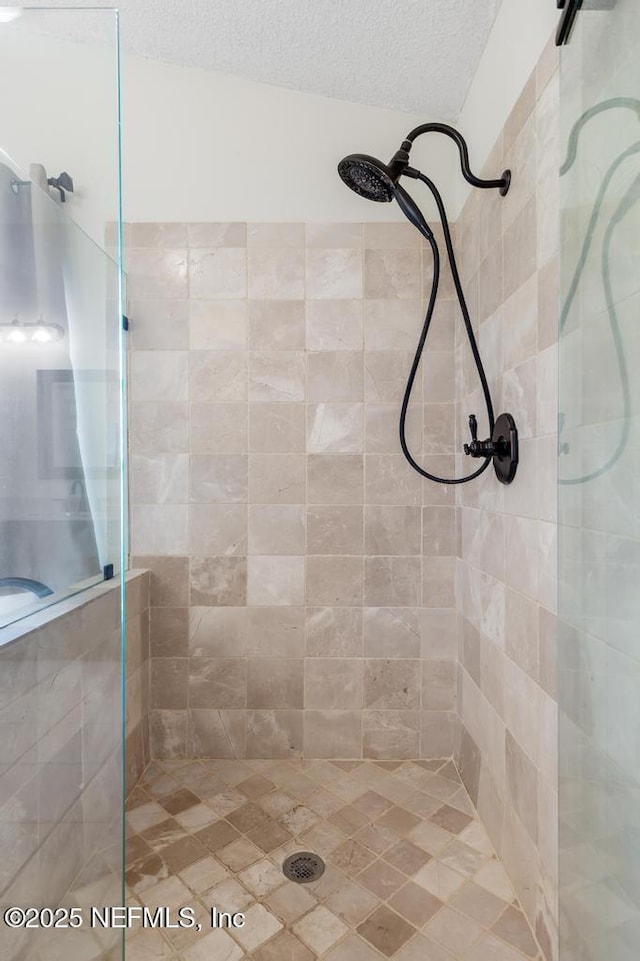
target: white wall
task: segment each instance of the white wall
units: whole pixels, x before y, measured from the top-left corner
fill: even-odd
[[[397,205],[369,203],[350,193],[337,178],[336,164],[346,153],[361,152],[389,158],[409,129],[421,122],[440,118],[419,116],[296,92],[206,71],[125,55],[122,63],[124,210],[127,221],[263,220],[267,221],[400,220]],[[116,181],[115,94],[113,50],[18,32],[16,23],[0,25],[0,145],[26,169],[31,161],[43,162],[52,174],[68,168],[78,189],[67,210],[97,240],[102,241],[104,221],[113,219]],[[469,141],[472,167],[479,170],[556,22],[558,12],[552,0],[504,0],[457,125]],[[430,135],[415,145],[412,158],[441,188],[453,219],[467,196],[454,145],[445,138]],[[420,185],[410,184],[430,218],[434,213]]]
[[[292,91],[216,73],[125,55],[122,64],[124,215],[128,221],[320,221],[401,220],[397,205],[368,203],[347,190],[337,176],[336,165],[343,156],[354,151],[390,158],[407,132],[425,117]],[[66,209],[94,238],[101,242],[104,221],[114,219],[116,136],[113,50],[31,35],[11,34],[11,24],[0,26],[0,88],[13,94],[0,100],[0,144],[26,171],[31,161],[43,162],[51,175],[67,168],[74,178],[77,190]],[[456,179],[450,163],[451,147],[444,142],[432,143],[415,151],[450,199]]]

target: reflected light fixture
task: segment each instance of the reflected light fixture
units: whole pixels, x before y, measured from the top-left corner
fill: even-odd
[[[0,343],[17,345],[33,343],[43,345],[61,340],[64,336],[64,330],[59,324],[45,323],[42,319],[35,323],[23,323],[16,317],[11,323],[0,323]]]

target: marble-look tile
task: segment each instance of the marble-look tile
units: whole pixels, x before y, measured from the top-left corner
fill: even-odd
[[[249,346],[251,350],[281,350],[292,351],[305,349],[305,303],[301,300],[277,300],[248,300],[249,320]]]
[[[364,560],[364,607],[398,606],[415,607],[419,605],[422,566],[420,557],[366,556]]]
[[[364,611],[364,655],[369,658],[419,658],[421,649],[421,640],[419,612],[411,608],[368,607]]]
[[[163,402],[169,397],[174,402],[187,401],[189,396],[189,356],[187,351],[167,351],[155,350],[151,351],[141,350],[133,353],[131,359],[131,397],[133,402]]]
[[[363,593],[363,558],[343,556],[326,556],[308,555],[307,559],[306,572],[306,603],[311,606],[332,606],[358,607],[362,605]]]
[[[286,402],[305,401],[305,357],[302,352],[286,351],[262,351],[249,353],[249,401],[254,402]]]
[[[247,223],[247,246],[252,247],[299,248],[304,247],[305,237],[305,225],[301,223]]]
[[[307,458],[307,499],[309,504],[363,504],[364,462],[362,455],[339,454],[330,454],[318,455],[310,454]]]
[[[175,249],[147,248],[138,247],[129,250],[128,263],[129,292],[132,300],[153,299],[186,299],[188,295],[187,251],[181,247]]]
[[[208,248],[221,247],[239,248],[246,245],[246,224],[238,222],[226,223],[189,223],[187,227],[189,247],[193,248],[204,247]]]
[[[305,551],[305,521],[304,508],[299,505],[259,505],[249,507],[249,554],[268,555],[303,555]]]
[[[247,712],[247,728],[246,751],[248,758],[297,758],[302,756],[303,744],[303,712],[299,710],[253,710]],[[264,846],[266,840],[270,849],[284,842],[280,836],[266,838],[261,831],[259,837],[255,837],[255,842],[266,850]]]
[[[305,709],[340,710],[361,708],[363,695],[362,678],[363,680],[362,663],[361,659],[323,658],[310,658],[305,662],[305,684],[304,699]]]
[[[247,297],[247,255],[245,248],[218,247],[209,249],[205,248],[194,248],[189,251],[189,288],[191,297],[198,298],[235,299]]]
[[[199,606],[228,606],[237,607],[246,603],[247,575],[246,557],[212,557],[192,556],[190,566],[190,603]]]
[[[357,453],[363,451],[363,405],[359,403],[348,404],[332,403],[320,403],[318,404],[309,404],[307,410],[307,449],[309,453],[317,454],[324,453]]]
[[[189,661],[189,675],[188,679],[189,707],[194,708],[207,708],[212,706],[223,709],[247,707],[247,661],[243,658],[223,658],[193,657]]]
[[[365,254],[365,297],[373,299],[419,299],[421,295],[421,260],[420,251],[415,249],[392,249],[366,249]]]
[[[192,403],[190,407],[190,419],[189,440],[192,454],[237,454],[246,453],[248,449],[247,418],[247,409],[245,403],[206,403]]]
[[[358,758],[362,756],[362,715],[360,711],[313,711],[309,710],[305,712],[304,735],[304,755],[309,758]]]
[[[304,452],[306,440],[305,407],[303,403],[289,403],[280,401],[275,403],[262,402],[249,404],[249,451],[259,453],[287,453]]]
[[[246,507],[238,504],[192,504],[190,510],[190,525],[189,544],[191,553],[198,555],[247,555],[247,528]]]
[[[303,674],[304,668],[302,659],[274,658],[250,658],[248,666],[248,707],[255,709],[291,709],[303,707]]]
[[[189,345],[192,350],[241,350],[247,347],[247,311],[246,302],[235,300],[192,300],[190,304],[189,319]]]
[[[361,402],[363,398],[363,360],[362,353],[358,351],[339,350],[335,351],[324,350],[307,354],[307,402]]]
[[[365,661],[364,672],[364,704],[366,708],[407,710],[420,707],[420,662],[416,660],[407,660],[375,659]]]
[[[215,403],[245,401],[247,397],[247,355],[242,351],[205,351],[191,351],[189,358],[189,378],[187,382],[185,373],[185,382],[188,386],[189,396],[192,403]]]
[[[306,549],[309,554],[360,554],[363,550],[363,511],[361,507],[353,506],[320,506],[307,509],[306,522],[307,537]]]
[[[187,452],[189,448],[189,410],[187,402],[147,402],[131,404],[131,428],[130,439],[132,452]]]
[[[188,611],[188,649],[191,657],[225,657],[242,656],[247,651],[248,625],[247,609],[240,607],[205,607],[191,606]]]
[[[330,299],[318,300],[308,299],[305,306],[306,314],[306,348],[311,351],[361,351],[363,344],[363,329],[362,304],[360,300],[352,299]]]
[[[190,498],[192,502],[205,504],[224,503],[245,503],[247,498],[247,483],[248,461],[246,455],[228,455],[192,455],[190,465]]]
[[[305,482],[306,466],[304,454],[251,454],[249,458],[249,504],[301,504],[305,502]]]
[[[250,247],[248,251],[248,287],[249,297],[253,299],[296,300],[304,297],[304,250],[294,248],[262,247]]]
[[[306,657],[335,658],[361,657],[363,650],[363,622],[362,611],[355,608],[329,607],[306,607]]]
[[[246,713],[240,710],[219,710],[208,708],[206,709],[192,709],[188,710],[187,757],[229,758],[246,756]]]
[[[273,657],[288,657],[295,658],[304,656],[304,610],[300,607],[277,607],[250,608],[247,612],[248,618],[248,629],[247,652],[250,656]]]
[[[135,350],[177,350],[189,348],[189,304],[188,300],[148,299],[146,300],[131,300],[128,309],[132,345]]]
[[[420,755],[420,712],[416,710],[365,710],[362,717],[363,731],[363,751],[365,757],[385,759],[394,758],[412,758]]]
[[[250,556],[247,561],[248,566],[247,603],[251,606],[292,606],[301,605],[304,601],[305,579],[305,556],[266,556]]]
[[[306,296],[311,299],[319,299],[358,298],[362,296],[362,251],[355,248],[322,248],[312,247],[306,251]]]

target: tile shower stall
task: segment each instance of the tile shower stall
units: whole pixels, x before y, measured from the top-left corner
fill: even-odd
[[[506,961],[557,956],[555,618],[558,232],[557,51],[550,43],[525,87],[487,161],[485,176],[509,167],[519,172],[507,197],[472,194],[454,228],[461,275],[498,410],[510,410],[519,426],[521,461],[517,484],[502,488],[490,471],[462,488],[431,484],[410,469],[398,449],[397,412],[430,289],[432,257],[416,231],[406,223],[133,223],[126,225],[130,334],[130,510],[133,566],[151,571],[148,619],[135,622],[144,635],[128,688],[128,886],[132,905],[218,902],[223,910],[242,910],[255,922],[244,930],[179,937],[144,931],[129,939],[128,958],[197,961],[221,958],[434,961]],[[468,415],[483,410],[450,279],[446,274],[408,420],[409,445],[416,458],[442,476],[457,476],[468,470],[458,452],[468,436]],[[301,887],[284,880],[278,867],[287,853],[314,850],[328,862],[323,879]]]

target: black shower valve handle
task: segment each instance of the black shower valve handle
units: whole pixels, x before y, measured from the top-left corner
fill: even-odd
[[[471,444],[464,444],[464,454],[477,458],[483,457],[485,458],[492,457],[496,452],[496,447],[491,437],[485,441],[478,441],[477,436],[477,419],[475,415],[471,414],[468,421],[471,438]]]

